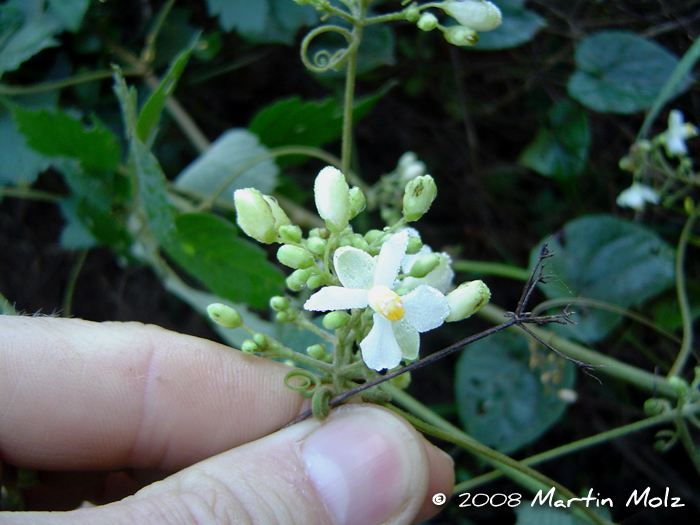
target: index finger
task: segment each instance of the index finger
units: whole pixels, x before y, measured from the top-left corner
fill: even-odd
[[[280,363],[247,355],[217,343],[137,323],[96,323],[72,319],[33,317],[0,316],[0,458],[15,465],[50,470],[111,469],[129,467],[174,470],[273,432],[295,417],[300,411],[303,399],[284,385],[283,378],[290,368]]]

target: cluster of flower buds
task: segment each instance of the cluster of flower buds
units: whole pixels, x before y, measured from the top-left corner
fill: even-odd
[[[424,31],[431,31],[435,29],[442,31],[445,38],[449,43],[459,46],[471,46],[478,42],[478,32],[484,32],[494,30],[502,24],[502,17],[500,9],[494,4],[486,0],[448,0],[438,4],[431,3],[426,6],[439,8],[455,20],[458,24],[446,26],[441,25],[437,17],[431,12],[421,12],[421,7],[415,4],[410,5],[404,12],[407,19],[417,24],[418,28]]]
[[[449,293],[454,275],[449,254],[434,252],[423,244],[417,231],[405,225],[425,215],[436,197],[437,189],[433,178],[425,173],[425,165],[410,153],[401,158],[394,177],[400,179],[403,186],[401,218],[386,230],[370,230],[364,235],[354,232],[349,222],[365,208],[366,198],[361,189],[349,186],[345,177],[338,169],[329,166],[320,171],[314,183],[314,197],[317,210],[326,227],[311,229],[305,239],[300,228],[292,224],[274,199],[251,188],[238,190],[234,194],[238,224],[245,233],[263,243],[282,243],[276,254],[279,262],[293,270],[287,279],[287,287],[293,291],[320,289],[304,303],[305,310],[327,312],[322,319],[325,330],[341,330],[352,320],[351,332],[357,334],[357,343],[367,366],[376,370],[396,367],[402,359],[414,360],[418,357],[419,333],[435,328],[445,321],[457,321],[468,317],[488,302],[490,294],[485,284],[479,280],[464,284]],[[280,322],[305,322],[304,317],[292,308],[288,298],[273,297],[270,304]],[[209,315],[223,326],[240,326],[240,320],[223,305],[212,305]],[[329,361],[330,355],[325,345],[317,344],[306,349],[309,356],[320,361]],[[258,334],[246,343],[244,351],[251,352],[270,347],[270,342]],[[367,315],[353,316],[347,311],[365,311]]]

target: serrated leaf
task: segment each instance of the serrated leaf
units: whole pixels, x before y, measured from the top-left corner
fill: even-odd
[[[552,326],[553,330],[584,342],[595,342],[601,340],[612,330],[621,317],[606,310],[576,306],[576,297],[596,299],[624,308],[638,306],[672,286],[674,282],[674,249],[662,240],[656,233],[637,223],[606,215],[596,215],[579,218],[568,223],[552,237],[545,239],[531,252],[530,267],[534,264],[540,252],[540,245],[549,239],[549,248],[555,255],[547,260],[546,273],[556,276],[541,288],[548,298],[571,297],[574,325]]]
[[[465,49],[482,50],[496,50],[510,48],[523,44],[533,39],[540,29],[547,25],[546,20],[536,13],[524,7],[524,0],[492,0],[502,10],[502,25],[492,31],[479,33],[479,40],[477,44]]]
[[[28,145],[38,152],[48,157],[65,157],[77,159],[85,170],[108,173],[116,170],[121,159],[121,151],[119,143],[114,134],[97,120],[93,119],[91,126],[87,127],[79,120],[58,109],[51,111],[45,109],[33,110],[28,110],[16,105],[11,105],[10,108],[20,130],[26,138]]]
[[[190,44],[173,62],[168,72],[163,78],[157,88],[151,95],[144,105],[138,117],[136,124],[136,133],[140,140],[147,144],[151,143],[155,134],[165,102],[175,89],[177,82],[182,74],[197,43],[198,37],[196,37]]]
[[[52,37],[63,29],[63,24],[59,17],[45,10],[43,0],[11,0],[0,6],[0,17],[3,21],[2,28],[3,41],[0,50],[0,76],[6,72],[15,70],[24,62],[47,47],[54,47],[60,43]]]
[[[174,182],[175,186],[182,189],[195,191],[205,194],[210,194],[214,192],[234,174],[250,162],[268,153],[268,148],[258,142],[258,136],[243,128],[225,131],[209,148],[178,175]],[[221,195],[221,198],[232,202],[232,194],[235,189],[250,187],[256,188],[264,193],[271,193],[275,187],[279,170],[273,160],[269,158],[250,166],[231,182]]]
[[[236,303],[243,302],[255,308],[267,308],[270,297],[282,293],[284,278],[281,272],[267,260],[265,252],[260,248],[240,239],[234,226],[223,219],[209,214],[190,213],[178,216],[176,220],[176,232],[168,249],[168,253],[186,270],[207,286],[211,292]]]
[[[544,176],[564,178],[580,174],[585,167],[590,143],[590,132],[585,111],[577,104],[567,101],[562,101],[548,110],[548,122],[538,132],[533,142],[528,145],[522,153],[519,162]]]
[[[567,87],[570,96],[594,111],[626,114],[633,113],[649,108],[653,103],[674,71],[679,61],[676,56],[654,42],[643,38],[635,34],[621,31],[603,31],[590,36],[581,41],[576,48],[575,57],[577,71],[570,77]],[[679,88],[679,93],[687,88],[687,82]]]
[[[562,416],[567,405],[558,398],[556,391],[561,388],[572,388],[574,381],[574,365],[569,362],[564,363],[561,381],[555,385],[544,386],[540,380],[540,371],[532,370],[528,364],[530,357],[527,340],[523,337],[503,331],[468,346],[457,361],[455,380],[456,402],[460,419],[467,433],[485,445],[491,446],[504,453],[510,453],[537,439]]]

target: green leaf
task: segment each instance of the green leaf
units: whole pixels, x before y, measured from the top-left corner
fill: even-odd
[[[18,185],[24,184],[29,185],[33,183],[38,175],[49,168],[52,160],[26,145],[26,138],[18,128],[17,124],[8,111],[0,106],[0,183]]]
[[[540,380],[541,370],[534,370],[529,367],[530,352],[526,338],[512,333],[501,331],[483,340],[470,345],[464,350],[457,363],[455,381],[456,400],[459,416],[466,432],[479,441],[504,453],[510,453],[534,441],[555,423],[563,414],[567,405],[557,397],[557,389],[573,387],[575,366],[568,361],[564,363],[560,382],[544,386]]]
[[[518,162],[545,176],[564,178],[580,174],[584,169],[588,155],[590,143],[590,132],[586,115],[582,107],[565,99],[548,110],[548,121],[538,132],[534,140],[524,149]]]
[[[235,30],[248,41],[255,43],[283,43],[291,45],[298,30],[304,26],[314,26],[318,21],[318,14],[312,6],[301,6],[290,0],[257,0],[253,2],[249,0],[207,0],[207,5],[210,15],[214,16],[218,15],[221,28],[225,31]]]
[[[586,38],[578,44],[575,54],[577,70],[568,81],[568,89],[569,95],[591,109],[601,112],[629,114],[649,108],[653,103],[674,71],[679,61],[677,57],[657,44],[631,33],[619,31],[603,31]],[[688,84],[684,83],[679,90],[685,90]]]
[[[62,22],[63,27],[72,31],[76,31],[80,27],[85,13],[91,0],[48,0],[50,8]]]
[[[258,136],[243,128],[227,130],[201,155],[176,177],[175,184],[178,188],[195,191],[205,194],[212,194],[235,173],[251,162],[269,152],[268,148],[258,142]],[[228,185],[221,196],[224,200],[233,201],[232,193],[235,189],[254,187],[264,193],[271,193],[276,185],[279,170],[271,157],[249,166],[242,172]]]
[[[611,331],[620,319],[619,315],[601,309],[576,307],[576,297],[582,297],[604,301],[623,308],[638,306],[672,286],[674,282],[674,249],[662,240],[656,233],[637,223],[606,215],[597,215],[579,218],[568,223],[549,239],[549,248],[555,255],[547,260],[545,273],[555,275],[541,288],[548,298],[571,297],[574,325],[555,325],[552,329],[570,337],[589,343],[601,340]],[[540,252],[541,243],[531,252],[530,266],[534,265]]]
[[[161,81],[158,87],[151,95],[144,105],[138,117],[136,124],[136,133],[139,139],[148,144],[152,142],[159,122],[162,110],[167,99],[173,92],[180,77],[183,72],[192,53],[197,43],[198,37],[195,37],[188,47],[174,60],[168,72]]]
[[[479,33],[479,40],[477,44],[467,49],[480,50],[495,50],[515,47],[533,39],[539,30],[547,25],[545,19],[534,12],[524,8],[524,0],[494,0],[494,3],[502,10],[503,21],[502,25],[492,31]]]
[[[239,238],[235,227],[223,219],[209,214],[189,213],[176,218],[176,232],[167,252],[185,269],[208,287],[212,293],[236,303],[243,302],[255,308],[267,308],[270,297],[281,293],[284,285],[284,277],[278,269],[267,261],[266,254],[263,250]]]
[[[9,23],[3,23],[3,31],[4,41],[0,53],[0,75],[8,71],[14,71],[24,62],[45,48],[59,45],[59,42],[52,37],[61,30],[61,25],[59,20],[43,11],[43,0],[12,0],[0,7],[0,17]],[[21,26],[17,23],[21,19]]]
[[[84,126],[80,120],[71,116],[59,109],[51,111],[45,109],[33,110],[28,110],[14,104],[9,106],[20,130],[26,136],[28,145],[38,152],[48,157],[65,157],[77,159],[85,170],[108,173],[116,170],[121,159],[121,151],[119,142],[112,132],[99,122],[96,118],[92,118],[92,124],[88,127]]]

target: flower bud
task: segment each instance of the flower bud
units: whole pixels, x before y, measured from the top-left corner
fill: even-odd
[[[437,192],[437,188],[434,179],[429,175],[417,177],[409,182],[406,186],[403,199],[403,212],[404,216],[407,221],[413,221],[418,220],[421,216],[427,212],[436,196]]]
[[[457,46],[471,46],[476,44],[479,39],[478,34],[473,30],[467,27],[458,25],[447,27],[443,34],[445,39],[450,43]]]
[[[417,5],[414,3],[407,7],[404,11],[404,15],[407,21],[411,22],[415,22],[419,19],[420,15],[420,10]]]
[[[491,2],[483,0],[450,0],[443,3],[441,7],[445,12],[456,20],[461,25],[476,31],[490,31],[501,25],[502,21],[502,17],[500,9]]]
[[[302,232],[300,227],[295,225],[287,224],[289,225],[283,225],[278,228],[278,233],[282,240],[289,242],[298,243],[302,240]]]
[[[372,230],[367,231],[364,236],[365,240],[370,244],[374,243],[379,238],[384,235],[384,232],[380,230],[376,229],[372,229]]]
[[[250,355],[255,353],[255,352],[259,350],[257,345],[254,341],[250,339],[245,339],[247,340],[244,340],[241,346],[241,350],[242,352]]]
[[[350,205],[350,218],[354,218],[365,209],[366,205],[366,198],[364,194],[361,189],[357,187],[351,188],[349,193]]]
[[[323,276],[318,274],[310,276],[307,281],[307,287],[312,290],[316,289],[326,284],[326,282]]]
[[[334,311],[327,314],[323,317],[322,323],[324,327],[329,330],[341,328],[343,326],[348,322],[351,316],[347,312],[339,310],[340,311]]]
[[[303,248],[291,245],[282,245],[277,252],[277,258],[279,262],[291,268],[298,269],[305,269],[311,267],[314,261],[313,256],[308,251]]]
[[[446,298],[451,312],[445,320],[447,322],[453,322],[465,319],[469,317],[480,309],[489,302],[490,296],[490,291],[486,284],[479,280],[463,283],[456,289],[448,294]]]
[[[417,23],[417,27],[423,31],[430,31],[436,28],[438,24],[438,20],[436,16],[432,13],[426,12],[421,15]]]
[[[686,395],[690,389],[689,385],[686,380],[678,376],[672,376],[668,378],[668,383],[671,388],[680,396]]]
[[[279,230],[280,227],[292,224],[290,220],[284,211],[279,205],[277,201],[274,197],[267,195],[262,194],[263,198],[269,206],[275,220],[275,229]]]
[[[408,255],[414,255],[418,253],[421,249],[423,247],[423,243],[419,237],[411,236],[409,239],[407,248],[406,253]]]
[[[440,257],[435,253],[430,253],[423,256],[414,263],[411,267],[409,274],[411,277],[420,278],[424,277],[440,264]]]
[[[305,286],[311,274],[311,270],[307,268],[308,269],[298,269],[293,272],[288,276],[287,281],[288,286],[296,291],[300,290],[304,286]],[[290,283],[296,287],[298,288],[293,288]]]
[[[411,380],[411,372],[406,372],[399,375],[389,380],[390,384],[396,388],[401,390],[405,390],[410,384]]]
[[[276,320],[281,323],[289,322],[291,319],[291,317],[287,311],[281,311],[276,313]]]
[[[351,246],[364,251],[368,251],[369,245],[362,234],[353,234],[350,239],[351,241]]]
[[[207,313],[212,320],[223,327],[231,329],[236,328],[242,325],[242,319],[239,313],[233,308],[227,305],[220,303],[212,303],[207,308]]]
[[[321,344],[316,344],[311,346],[307,347],[306,351],[309,356],[315,359],[321,360],[325,360],[328,354],[326,350],[325,345]]]
[[[337,233],[343,230],[347,227],[350,216],[350,195],[349,188],[344,176],[339,170],[331,166],[322,169],[319,173],[315,181],[314,188],[315,203],[320,216],[325,220],[327,228]]]
[[[266,335],[261,333],[256,333],[253,337],[253,341],[255,342],[259,349],[263,349],[267,347],[268,343],[268,340]]]
[[[308,239],[306,244],[308,249],[314,254],[319,256],[324,254],[326,249],[327,241],[319,237],[312,237]]]
[[[281,296],[273,296],[270,300],[270,307],[274,310],[278,312],[287,310],[290,306],[290,302],[288,298]]]
[[[257,189],[250,188],[236,190],[234,193],[234,202],[237,212],[237,223],[246,234],[262,243],[269,244],[273,242],[277,239],[277,234],[276,227],[277,221],[269,203]]]

